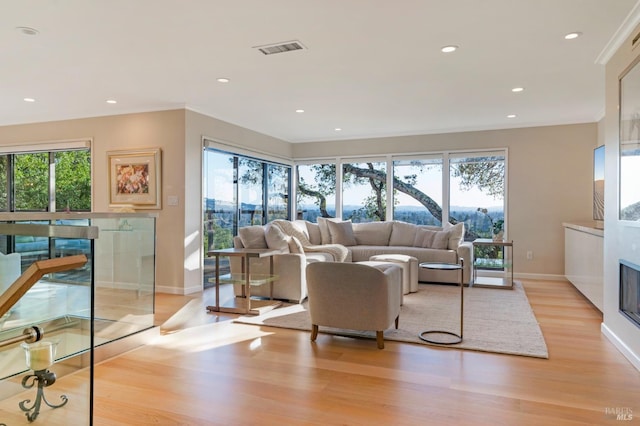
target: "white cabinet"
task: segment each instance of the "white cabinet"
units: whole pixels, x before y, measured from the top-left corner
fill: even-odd
[[[603,311],[603,256],[604,234],[603,230],[594,228],[590,226],[573,223],[563,223],[565,230],[565,277],[589,300],[601,311]]]

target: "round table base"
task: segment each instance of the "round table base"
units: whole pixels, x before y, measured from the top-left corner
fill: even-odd
[[[451,345],[461,343],[462,339],[463,338],[459,335],[451,332],[445,331],[432,330],[428,331],[420,332],[419,337],[420,339],[429,343],[444,345]],[[426,338],[425,336],[430,334],[444,334],[452,336],[458,339],[457,340],[444,342]]]

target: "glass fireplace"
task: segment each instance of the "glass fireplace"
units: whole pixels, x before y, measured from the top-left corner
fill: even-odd
[[[620,259],[620,296],[619,309],[623,314],[639,327],[640,327],[640,266],[634,264]]]

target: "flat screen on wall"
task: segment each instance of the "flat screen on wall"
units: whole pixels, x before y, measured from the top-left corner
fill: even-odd
[[[604,165],[605,147],[604,145],[594,149],[594,170],[593,177],[594,181],[593,186],[593,219],[595,220],[604,221]]]

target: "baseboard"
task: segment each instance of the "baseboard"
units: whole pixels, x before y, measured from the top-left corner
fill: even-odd
[[[520,273],[514,273],[514,279],[527,279],[531,280],[550,281],[568,281],[564,275],[548,274],[542,274]]]
[[[191,294],[198,293],[202,291],[202,285],[196,285],[185,288],[173,287],[167,286],[163,286],[155,285],[155,292],[158,293],[172,294],[181,295],[186,295]]]
[[[621,340],[618,337],[612,330],[603,323],[601,325],[601,331],[608,339],[629,361],[639,372],[640,370],[640,356],[636,354]]]

